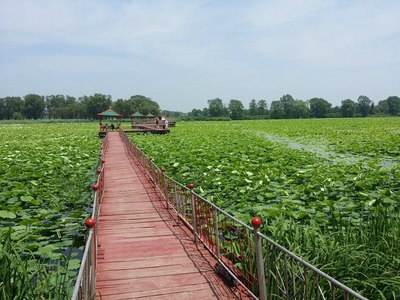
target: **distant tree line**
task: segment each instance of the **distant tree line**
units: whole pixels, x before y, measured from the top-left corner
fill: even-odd
[[[383,115],[400,116],[400,98],[396,96],[391,96],[386,99],[379,101],[377,105],[369,98],[363,95],[359,96],[356,102],[348,98],[341,102],[341,106],[332,106],[332,104],[323,98],[313,98],[305,101],[303,100],[294,99],[291,95],[287,94],[282,96],[279,100],[272,101],[269,107],[266,100],[251,100],[247,109],[240,100],[234,99],[230,100],[227,105],[219,98],[212,99],[208,100],[208,107],[201,109],[194,109],[187,114],[179,116],[183,118],[196,120],[219,119],[231,119],[235,120],[242,119],[260,119],[264,118],[279,119],[342,117],[365,117],[369,115]]]
[[[219,98],[207,100],[208,107],[201,109],[194,109],[188,113],[165,110],[161,111],[158,103],[150,98],[140,95],[135,95],[127,99],[120,99],[113,101],[110,95],[96,94],[89,96],[83,96],[78,98],[62,95],[41,96],[34,94],[29,94],[23,97],[10,97],[0,98],[0,119],[6,120],[15,119],[40,119],[44,118],[55,119],[97,119],[97,113],[106,109],[110,106],[127,118],[134,112],[157,115],[163,113],[171,117],[189,120],[213,120],[266,119],[313,118],[340,117],[365,117],[369,115],[383,115],[400,116],[400,97],[392,96],[380,101],[375,105],[371,99],[362,95],[355,101],[348,99],[343,100],[340,106],[334,106],[324,98],[313,98],[306,101],[295,99],[289,94],[283,96],[278,100],[272,101],[269,107],[266,100],[251,100],[247,109],[240,100],[231,99],[227,105]]]
[[[0,119],[6,120],[15,119],[40,119],[44,118],[55,119],[96,119],[98,113],[107,109],[110,105],[118,112],[122,114],[126,117],[138,111],[144,114],[150,113],[156,115],[160,115],[160,108],[158,103],[147,97],[140,95],[131,96],[129,99],[119,99],[114,102],[110,95],[96,94],[89,96],[85,96],[77,98],[63,95],[58,95],[42,96],[34,94],[29,94],[23,97],[10,97],[0,98]]]

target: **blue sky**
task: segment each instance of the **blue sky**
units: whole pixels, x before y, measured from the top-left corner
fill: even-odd
[[[77,97],[97,93],[110,94],[114,100],[128,98],[132,95],[142,94],[158,102],[162,109],[182,111],[206,107],[208,99],[219,97],[226,103],[231,99],[240,99],[246,107],[251,99],[265,99],[269,103],[288,93],[297,99],[307,100],[313,97],[321,97],[338,106],[346,97],[357,101],[358,95],[368,95],[375,103],[392,95],[400,95],[400,0],[368,1],[343,1],[291,0],[269,1],[179,1],[170,0],[158,1],[30,0],[0,0],[0,97],[17,96],[33,93],[44,95],[61,94]]]

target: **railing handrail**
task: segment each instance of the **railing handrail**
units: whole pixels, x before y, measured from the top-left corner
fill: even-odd
[[[88,246],[92,243],[93,233],[94,229],[89,229],[89,232],[87,233],[87,237],[84,250],[83,256],[81,262],[82,260],[81,266],[79,270],[75,286],[71,300],[72,299],[78,299],[78,297],[80,290],[80,284],[84,276],[85,267],[89,254],[90,247]]]
[[[253,231],[255,235],[264,240],[278,249],[305,267],[313,271],[336,287],[342,289],[347,294],[361,300],[368,300],[353,290],[314,266],[279,244],[257,230],[237,219],[219,207],[187,187],[166,175],[164,171],[159,168],[147,155],[130,140],[125,132],[120,132],[121,136],[129,148],[129,146],[140,152],[140,155],[145,158],[158,173],[162,174],[163,180],[167,179],[174,184],[187,191],[219,212],[244,228]],[[200,240],[219,262],[223,264],[230,274],[236,278],[240,282],[239,278],[235,274],[235,272],[231,271],[224,261],[220,259],[219,255],[215,253],[208,247],[207,243],[202,240],[199,235]],[[157,181],[153,178],[152,180],[156,185],[165,199],[167,199],[167,196],[164,189],[157,185]],[[150,171],[146,169],[146,165],[139,159],[138,160],[146,170],[150,177],[153,177]],[[191,227],[195,236],[197,234],[194,227],[189,222],[185,222]],[[169,208],[173,208],[178,214],[181,214],[173,206]],[[266,298],[262,296],[259,298]]]
[[[96,268],[96,264],[98,224],[100,205],[103,199],[104,191],[104,175],[105,171],[104,164],[104,155],[109,143],[107,133],[105,137],[102,141],[101,152],[99,156],[100,164],[98,171],[98,174],[96,182],[98,189],[94,191],[91,219],[95,221],[94,227],[89,229],[86,235],[86,240],[82,259],[77,278],[75,284],[71,300],[86,299],[86,297],[82,298],[82,294],[87,295],[93,295],[95,292]],[[88,277],[86,281],[84,278]]]

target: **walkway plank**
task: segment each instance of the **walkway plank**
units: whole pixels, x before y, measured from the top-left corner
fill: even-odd
[[[99,243],[96,292],[97,299],[202,299],[238,299],[239,297],[235,292],[224,286],[223,282],[215,275],[212,267],[206,259],[207,254],[200,252],[185,231],[179,228],[174,229],[178,221],[172,219],[159,200],[155,202],[153,197],[157,197],[157,192],[134,161],[127,155],[125,145],[117,132],[108,132],[109,144],[105,154],[105,191],[100,213],[98,239]]]

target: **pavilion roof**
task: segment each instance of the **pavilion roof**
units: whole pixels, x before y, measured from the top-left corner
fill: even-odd
[[[99,116],[118,117],[122,117],[123,115],[118,113],[112,109],[111,105],[107,110],[104,111],[97,114]]]
[[[139,112],[135,112],[135,113],[130,116],[132,117],[143,117],[144,115]]]

